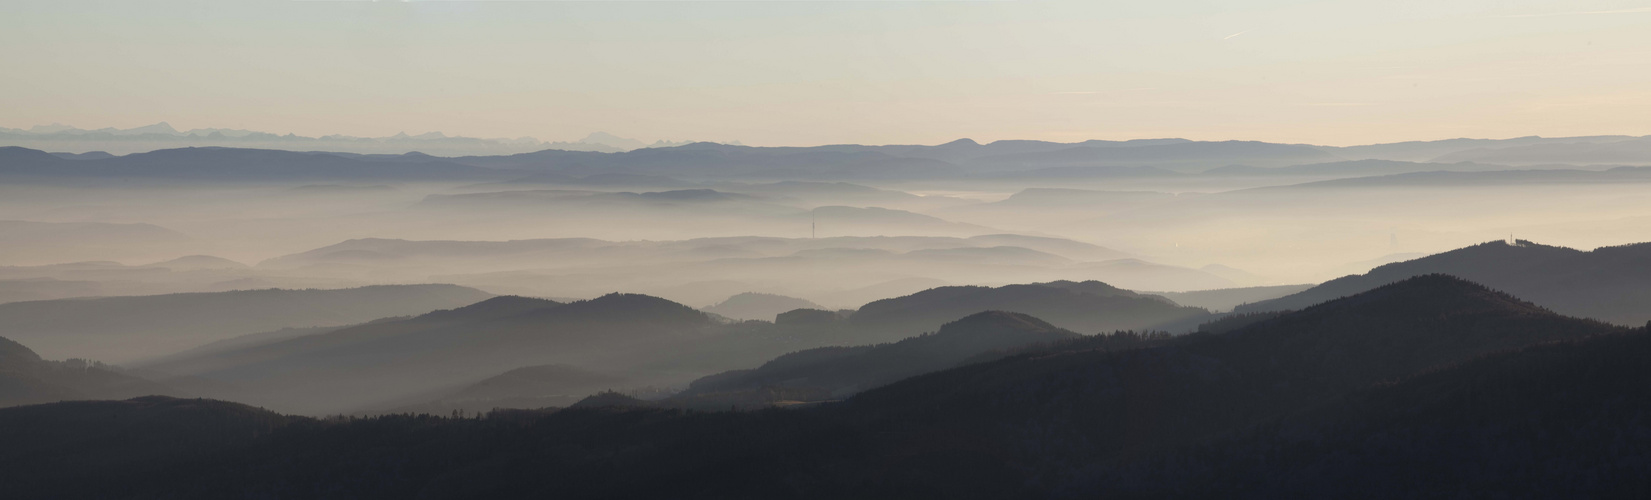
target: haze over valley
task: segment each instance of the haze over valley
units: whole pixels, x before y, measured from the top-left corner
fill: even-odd
[[[8,266],[0,269],[6,336],[48,359],[90,359],[176,391],[315,416],[426,405],[485,411],[489,401],[533,401],[531,393],[467,400],[460,388],[514,372],[552,378],[576,372],[611,389],[705,397],[693,380],[797,350],[895,342],[983,311],[1002,310],[1079,336],[1121,330],[1187,333],[1226,314],[1298,309],[1415,276],[1441,272],[1489,284],[1562,312],[1627,326],[1644,323],[1638,246],[1616,247],[1651,235],[1638,167],[1588,164],[1589,155],[1541,166],[1414,162],[1365,156],[1456,155],[1559,143],[1521,139],[1338,148],[1278,144],[1173,140],[1075,143],[958,141],[936,146],[844,146],[760,148],[699,143],[604,153],[551,150],[508,156],[365,155],[224,148],[190,148],[81,158],[12,146],[4,149],[5,207],[20,220],[4,222]],[[1571,139],[1576,150],[1646,139]],[[558,401],[564,406],[599,388],[575,385]],[[755,403],[725,395],[712,399],[737,406]],[[842,389],[822,388],[817,397],[839,397]]]
[[[1609,0],[1394,5],[1380,2],[417,2],[16,2],[0,4],[0,262],[0,498],[178,499],[445,498],[1641,498],[1651,493],[1651,203],[1651,9]]]

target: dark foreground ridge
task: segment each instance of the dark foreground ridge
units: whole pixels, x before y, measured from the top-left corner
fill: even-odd
[[[323,420],[285,417],[230,403],[153,398],[119,402],[60,403],[0,410],[0,442],[20,444],[0,449],[0,494],[8,497],[203,498],[517,498],[730,498],[1327,497],[1494,496],[1643,497],[1651,441],[1651,364],[1651,333],[1562,316],[1457,277],[1426,275],[1298,311],[1262,318],[1218,332],[1169,337],[1125,333],[1060,340],[870,389],[837,404],[743,412],[703,412],[663,408],[617,394],[601,394],[563,411],[499,411],[477,419],[409,415]],[[996,314],[986,323],[1023,323],[1022,317]]]

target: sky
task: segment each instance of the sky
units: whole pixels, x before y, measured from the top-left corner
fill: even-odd
[[[575,140],[595,130],[641,139],[737,141],[750,145],[942,143],[959,138],[1073,140],[1169,137],[1346,145],[1441,138],[1651,134],[1651,8],[1642,1],[1322,1],[1288,0],[1220,1],[448,1],[442,2],[5,0],[0,7],[0,128],[60,123],[86,128],[127,128],[165,121],[180,129],[222,127],[314,136],[330,134],[373,136],[440,131],[450,135]]]

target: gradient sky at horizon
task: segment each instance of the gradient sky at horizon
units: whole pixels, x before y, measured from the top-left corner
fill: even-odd
[[[223,127],[309,135],[378,136],[439,131],[452,135],[573,140],[598,130],[642,140],[738,140],[751,145],[938,143],[958,138],[1076,140],[1176,137],[1343,145],[1459,137],[1651,135],[1651,6],[1625,1],[1086,1],[587,1],[583,2],[61,1],[9,0],[0,4],[0,62],[9,74],[0,80],[0,128],[60,123],[86,128],[133,127],[165,120],[178,128]]]

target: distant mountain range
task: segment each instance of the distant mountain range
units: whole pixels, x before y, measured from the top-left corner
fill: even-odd
[[[954,280],[995,283],[1069,279],[1102,281],[1124,287],[1190,290],[1234,287],[1235,283],[1212,273],[1132,259],[1115,250],[1067,239],[1005,234],[985,234],[965,238],[906,236],[841,236],[813,238],[731,237],[665,241],[615,241],[581,238],[498,241],[421,241],[390,239],[357,239],[264,261],[256,269],[381,280],[394,275],[410,281],[455,283],[508,293],[537,296],[589,297],[620,289],[649,294],[688,304],[711,304],[735,294],[756,290],[808,299],[829,308],[853,308],[867,302],[926,289]],[[936,229],[934,221],[887,210],[841,208],[819,211],[822,225],[858,218],[863,231],[879,228]]]
[[[1468,139],[1464,138],[1429,141],[1412,141],[1393,143],[1328,148],[1347,159],[1380,159],[1415,162],[1440,161],[1462,161],[1446,156],[1455,153],[1470,151],[1487,151],[1556,144],[1606,144],[1639,139],[1643,137],[1617,135],[1612,136],[1548,137],[1531,136],[1505,139]]]
[[[661,144],[626,149],[602,144],[636,145],[598,134],[577,146],[530,142],[504,144],[472,139],[420,136],[375,139],[333,138],[332,142],[267,135],[271,141],[299,141],[304,152],[287,151],[292,145],[241,142],[221,133],[188,148],[169,146],[126,151],[124,155],[47,153],[53,144],[39,144],[43,137],[110,140],[202,138],[165,127],[136,133],[0,131],[0,144],[19,144],[0,148],[0,179],[179,178],[220,181],[253,180],[400,179],[406,181],[459,180],[498,182],[524,178],[559,179],[612,175],[668,177],[688,181],[731,180],[901,180],[1050,181],[1092,179],[1172,177],[1191,175],[1228,177],[1279,176],[1351,177],[1433,171],[1481,171],[1534,166],[1651,165],[1651,139],[1627,137],[1564,138],[1551,140],[1443,141],[1408,146],[1343,148],[1244,141],[1191,141],[1175,139],[1145,141],[1060,143],[1033,141],[998,141],[986,145],[965,140],[934,146],[885,146],[751,147],[711,143]],[[491,144],[483,153],[457,153],[439,147],[452,141],[466,145]],[[368,154],[352,153],[351,144],[404,145]],[[1417,149],[1441,153],[1435,158],[1414,158]]]
[[[1429,188],[1449,188],[1495,186],[1546,186],[1602,184],[1640,184],[1651,183],[1651,167],[1615,167],[1604,170],[1552,169],[1478,171],[1428,171],[1327,180],[1274,188],[1257,188],[1261,190],[1294,189],[1323,189],[1380,187]]]
[[[1583,140],[1573,141],[1554,141],[1498,148],[1477,148],[1443,155],[1436,160],[1445,162],[1465,161],[1495,163],[1515,165],[1554,163],[1601,164],[1643,164],[1651,159],[1651,137],[1643,137],[1597,142]]]
[[[59,151],[125,154],[171,148],[216,146],[220,147],[261,148],[306,151],[324,150],[363,154],[399,154],[414,151],[445,155],[509,154],[552,149],[575,151],[618,152],[654,147],[669,147],[693,143],[658,140],[651,144],[602,132],[595,132],[578,141],[564,142],[548,142],[530,137],[508,139],[449,136],[440,132],[431,132],[415,135],[401,133],[386,137],[358,137],[339,135],[311,137],[236,129],[208,128],[179,131],[164,121],[155,124],[127,129],[105,128],[90,130],[57,124],[20,129],[0,128],[0,145],[19,146]]]

